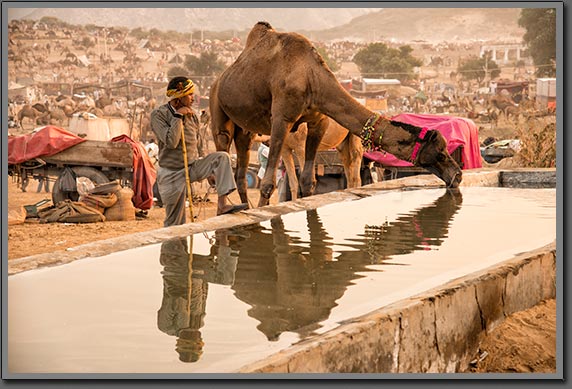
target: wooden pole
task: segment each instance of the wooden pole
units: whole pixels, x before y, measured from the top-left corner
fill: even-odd
[[[190,214],[191,222],[194,222],[193,208],[192,203],[192,195],[188,163],[187,151],[184,132],[184,124],[181,135],[183,155],[185,171],[186,182],[187,192],[187,196],[189,203],[189,210]]]

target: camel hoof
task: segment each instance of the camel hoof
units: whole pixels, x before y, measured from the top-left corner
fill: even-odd
[[[262,186],[260,190],[261,199],[264,198],[268,201],[272,194],[274,190],[274,186],[272,185],[268,185],[270,186]]]
[[[267,198],[265,198],[261,196],[259,200],[258,207],[262,207],[268,205],[269,203],[269,199]]]

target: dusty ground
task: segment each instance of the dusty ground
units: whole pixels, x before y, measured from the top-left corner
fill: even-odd
[[[507,318],[501,325],[493,330],[481,345],[479,352],[474,359],[478,359],[481,355],[486,357],[471,367],[467,372],[486,373],[554,373],[556,369],[556,303],[553,299],[545,301],[530,309],[516,313]]]
[[[556,307],[555,300],[548,300],[528,310],[512,315],[490,333],[481,345],[479,353],[474,358],[485,357],[470,368],[469,372],[529,372],[540,373],[556,371]],[[8,226],[8,259],[11,260],[31,255],[62,250],[85,243],[137,232],[161,228],[165,211],[161,208],[154,208],[149,211],[147,218],[126,222],[110,222],[83,224],[63,224],[59,223],[43,224],[28,221],[23,224]],[[36,192],[37,183],[33,180],[24,194],[12,179],[8,177],[8,201],[10,210],[25,205],[34,204],[43,199],[51,199],[51,193]],[[215,196],[211,196],[212,201],[194,205],[193,212],[199,221],[214,216],[216,212]],[[250,197],[255,204],[258,202],[256,190],[250,190]],[[235,203],[239,202],[237,194],[233,194],[231,200]],[[270,203],[277,202],[274,195]]]

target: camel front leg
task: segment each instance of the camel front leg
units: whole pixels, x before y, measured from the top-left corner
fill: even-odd
[[[260,184],[260,197],[258,206],[261,207],[269,204],[269,200],[276,187],[276,172],[284,141],[291,128],[294,123],[289,123],[280,118],[273,118],[268,159],[265,174]]]
[[[360,171],[363,152],[363,147],[360,138],[350,133],[349,132],[345,139],[338,145],[337,149],[340,155],[340,158],[343,164],[348,188],[355,188],[361,186],[361,180]]]

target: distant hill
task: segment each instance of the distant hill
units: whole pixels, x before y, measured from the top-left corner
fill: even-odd
[[[387,8],[376,12],[354,18],[351,22],[344,25],[321,31],[306,32],[312,35],[314,39],[324,41],[338,39],[342,37],[368,41],[372,40],[391,39],[402,41],[424,40],[429,42],[485,40],[520,41],[525,31],[517,25],[521,9],[517,8],[424,8]]]
[[[458,42],[476,40],[520,41],[525,31],[517,25],[521,8],[338,8],[310,8],[301,10],[292,8],[222,8],[104,8],[96,10],[85,8],[36,8],[27,13],[22,8],[12,14],[22,18],[38,20],[45,16],[53,16],[72,24],[94,24],[104,26],[122,26],[130,28],[141,27],[149,29],[154,28],[166,31],[173,30],[188,32],[201,30],[208,31],[235,31],[243,37],[257,21],[268,21],[276,30],[300,32],[314,40],[328,41],[333,40],[350,40],[368,41],[386,39],[393,39],[404,42],[419,40],[430,42]]]
[[[102,26],[122,26],[130,28],[140,27],[149,29],[154,28],[165,31],[172,30],[187,32],[202,30],[209,31],[244,30],[249,29],[258,21],[266,21],[272,24],[276,29],[293,30],[304,29],[319,30],[331,28],[347,23],[355,17],[378,10],[378,8],[305,8],[301,10],[292,8],[159,8],[102,8],[97,10],[85,8],[38,8],[28,13],[18,10],[17,14],[19,18],[38,20],[45,16],[52,16],[72,24],[94,24]]]

